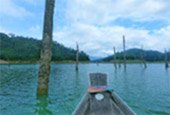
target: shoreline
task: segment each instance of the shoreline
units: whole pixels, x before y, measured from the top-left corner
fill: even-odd
[[[8,64],[38,64],[41,62],[39,61],[10,61],[0,60],[0,65],[5,64],[5,65]],[[99,64],[114,64],[114,63],[110,61],[111,62],[94,62],[86,61],[82,61],[78,63],[83,64],[91,64],[93,63],[96,64],[94,63]],[[74,64],[77,62],[75,61],[52,61],[51,64]],[[134,61],[130,60],[126,62],[128,63],[126,64],[142,64],[142,62],[133,60]],[[166,63],[162,61],[160,62],[146,62],[147,64],[156,63]],[[123,62],[119,63],[122,64],[123,64]],[[116,64],[118,64],[117,62]]]
[[[10,61],[0,60],[0,65],[3,64],[38,64],[41,62],[39,61]],[[51,61],[51,64],[64,64],[69,63],[70,64],[74,64],[77,62],[75,61],[71,61],[67,60],[69,61]],[[89,61],[80,61],[82,62],[78,62],[81,63],[92,63]]]

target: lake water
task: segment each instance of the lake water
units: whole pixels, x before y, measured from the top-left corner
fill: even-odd
[[[115,70],[113,64],[98,64],[100,65],[92,64],[79,64],[79,72],[75,72],[75,64],[52,64],[51,74],[50,78],[49,89],[49,95],[43,95],[36,98],[36,89],[38,77],[38,73],[39,65],[35,64],[26,64],[24,65],[12,65],[9,67],[6,65],[0,65],[0,115],[23,115],[28,114],[32,115],[36,114],[43,115],[49,114],[64,115],[70,115],[78,104],[85,93],[89,85],[88,80],[88,73],[93,72],[103,72],[108,74],[109,78],[109,84],[120,97],[139,115],[147,115],[151,114],[158,115],[170,115],[170,69],[168,70],[164,69],[164,64],[148,64],[148,68],[144,70],[143,65],[139,64],[131,64],[127,65],[126,72],[122,66],[122,68]]]

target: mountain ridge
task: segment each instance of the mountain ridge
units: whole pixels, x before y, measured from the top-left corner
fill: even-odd
[[[11,61],[19,60],[28,61],[33,60],[31,61],[36,61],[40,59],[40,53],[42,41],[31,37],[16,36],[13,34],[9,35],[0,32],[0,59],[5,60],[13,60]],[[66,60],[71,61],[75,61],[76,59],[76,52],[74,49],[68,48],[64,46],[63,45],[58,43],[59,42],[54,41],[53,43],[52,50],[52,61],[64,61]],[[79,60],[82,61],[89,61],[89,56],[85,53],[82,51],[80,52],[79,53]]]
[[[162,61],[164,61],[164,58],[165,54],[161,52],[154,50],[144,50],[136,48],[132,48],[125,51],[125,52],[127,60],[141,60],[141,55],[145,56],[144,57],[144,61],[145,60],[149,62]],[[99,61],[104,61],[106,62],[111,61],[113,60],[113,56],[115,55],[111,55],[109,56],[108,56],[104,58],[103,58]],[[117,59],[122,60],[123,60],[123,52],[117,52],[116,55]],[[170,57],[170,52],[168,52],[168,60]]]

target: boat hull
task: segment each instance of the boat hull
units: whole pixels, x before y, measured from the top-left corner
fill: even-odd
[[[73,115],[135,115],[135,113],[115,92],[113,92],[105,90],[106,91],[98,92],[87,92],[83,98],[82,99],[80,103],[77,107],[73,113]],[[89,75],[89,80],[91,88],[92,87],[99,87],[104,86],[108,87],[107,84],[107,75],[102,73],[93,73]]]

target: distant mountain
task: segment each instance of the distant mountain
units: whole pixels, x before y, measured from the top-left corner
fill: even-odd
[[[10,35],[10,36],[4,33],[0,33],[0,59],[7,60],[18,60],[31,61],[35,61],[40,59],[40,58],[41,40],[37,40],[37,39],[20,36]],[[64,46],[56,42],[53,42],[52,51],[52,60],[55,61],[60,61],[69,60],[74,61],[76,56],[76,51],[73,49],[64,47]],[[83,52],[81,52],[80,51],[79,56],[80,61],[89,61],[89,59],[88,55]]]
[[[125,51],[127,61],[128,60],[140,60],[141,58],[141,54],[144,54],[144,59],[149,62],[159,61],[163,61],[164,59],[164,55],[165,57],[164,53],[158,52],[160,51],[148,50],[143,50],[135,48],[131,48],[133,49],[129,49]],[[123,60],[123,52],[120,52],[116,53],[116,55],[117,59],[122,60]],[[101,61],[112,61],[113,59],[113,55],[112,55],[110,56],[109,56],[100,60]],[[170,58],[170,52],[168,52],[168,56],[169,54],[168,58]]]
[[[101,60],[103,58],[98,57],[90,56],[90,60],[91,62],[95,62]]]

